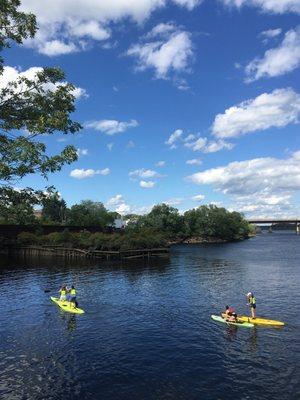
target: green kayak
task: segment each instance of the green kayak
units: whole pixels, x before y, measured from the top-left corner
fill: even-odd
[[[225,324],[239,326],[249,328],[253,328],[254,326],[254,324],[246,322],[232,322],[228,321],[220,316],[215,315],[211,315],[211,318],[215,321],[225,323]]]

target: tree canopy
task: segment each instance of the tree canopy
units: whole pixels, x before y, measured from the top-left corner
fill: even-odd
[[[90,200],[83,200],[80,204],[76,204],[72,206],[68,213],[68,222],[70,225],[83,226],[95,226],[104,227],[109,225],[113,223],[114,219],[114,215],[110,214],[101,202],[94,202]]]
[[[23,200],[23,192],[20,196],[20,190],[14,190],[17,183],[25,176],[37,173],[46,179],[49,174],[60,170],[64,164],[69,164],[77,159],[77,154],[74,146],[67,146],[58,154],[49,156],[45,143],[39,139],[46,135],[51,135],[58,131],[64,134],[74,133],[81,129],[81,125],[70,118],[75,109],[75,86],[65,81],[65,73],[59,68],[49,68],[37,68],[32,77],[21,75],[15,80],[6,83],[0,90],[0,213],[5,214],[12,204]],[[3,0],[0,4],[0,51],[11,46],[12,43],[22,44],[23,40],[34,36],[37,29],[35,15],[20,12],[18,8],[20,4],[20,0]],[[35,191],[29,188],[22,191],[26,192],[28,201],[30,196],[32,204],[42,199],[45,191]],[[0,64],[0,79],[4,72],[4,61],[1,57]]]

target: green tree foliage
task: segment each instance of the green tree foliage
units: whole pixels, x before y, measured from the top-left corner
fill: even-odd
[[[2,188],[2,194],[0,197],[0,224],[13,224],[30,225],[37,224],[37,220],[34,215],[33,204],[32,199],[36,197],[32,195],[31,189],[21,190],[16,190],[8,188]],[[37,192],[38,195],[43,196],[43,194]]]
[[[94,202],[90,200],[85,200],[80,203],[72,206],[68,213],[68,222],[70,225],[81,226],[95,226],[104,227],[108,225],[113,223],[114,219],[114,216],[110,214],[101,202]]]
[[[250,232],[250,226],[240,213],[236,212],[230,212],[224,208],[220,208],[213,205],[204,205],[194,209],[185,212],[184,217],[188,236],[197,236],[205,238],[218,238],[228,240],[240,239],[246,237]]]
[[[145,216],[141,217],[138,221],[138,226],[148,227],[153,229],[170,237],[183,236],[185,228],[183,216],[180,215],[177,209],[166,204],[159,204],[154,206],[150,212],[150,213]]]
[[[60,198],[60,197],[57,192],[55,192],[42,200],[43,207],[42,210],[42,215],[43,221],[47,222],[47,221],[51,222],[62,223],[66,221],[67,209],[66,203],[64,199]]]
[[[64,72],[58,68],[40,68],[32,78],[20,76],[14,81],[8,82],[6,86],[0,89],[0,202],[4,208],[4,199],[8,200],[6,213],[18,197],[18,193],[14,193],[14,187],[21,178],[31,174],[37,173],[46,179],[49,174],[60,170],[64,164],[69,164],[77,159],[76,149],[72,146],[66,146],[60,154],[54,155],[47,155],[46,145],[38,138],[58,132],[65,134],[77,132],[81,127],[79,123],[72,121],[70,115],[75,109],[74,85],[65,82]],[[13,41],[19,44],[29,37],[33,37],[37,28],[34,15],[19,12],[18,8],[21,3],[17,0],[0,0],[0,51],[10,46]],[[31,198],[32,204],[41,200],[43,192],[24,189]],[[0,80],[3,73],[3,58],[0,62]]]
[[[13,42],[20,44],[22,43],[24,39],[30,38],[34,37],[37,29],[36,24],[36,17],[32,14],[27,14],[19,11],[18,8],[20,5],[20,0],[1,0],[0,5],[0,52],[5,48],[10,47],[10,43]],[[0,69],[2,69],[3,60],[4,59],[0,58]]]

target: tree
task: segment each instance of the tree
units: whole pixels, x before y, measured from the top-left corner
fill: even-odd
[[[232,240],[246,237],[250,232],[250,228],[248,223],[239,212],[230,212],[224,208],[220,208],[213,205],[204,205],[195,209],[185,212],[184,216],[187,232],[189,236],[199,236],[205,238],[218,238],[226,240]]]
[[[14,81],[9,82],[0,89],[0,202],[4,208],[7,200],[7,211],[18,198],[22,201],[22,195],[14,188],[17,182],[27,175],[38,173],[47,180],[48,174],[60,170],[64,164],[69,164],[77,159],[76,149],[72,146],[66,146],[60,154],[48,156],[46,145],[37,138],[59,132],[65,134],[74,133],[81,129],[81,125],[71,120],[70,115],[75,109],[74,85],[66,82],[64,72],[58,68],[39,68],[31,79],[21,75]],[[20,12],[18,8],[20,4],[20,0],[2,0],[0,4],[0,51],[8,47],[14,42],[20,44],[29,37],[33,37],[37,29],[35,15]],[[27,201],[31,197],[32,204],[44,198],[43,191],[35,191],[29,188],[24,190],[27,194]],[[0,80],[3,73],[3,57],[0,61]]]
[[[149,214],[139,219],[138,224],[146,227],[150,227],[154,229],[159,232],[166,234],[168,236],[180,236],[184,234],[184,222],[183,218],[179,213],[177,209],[168,205],[163,203],[164,204],[159,204],[153,207]]]
[[[61,223],[65,221],[66,220],[67,208],[66,203],[64,199],[60,198],[59,194],[57,192],[45,198],[44,198],[42,202],[43,206],[42,211],[42,218],[47,221],[52,222]]]
[[[105,227],[113,222],[114,218],[107,210],[101,202],[94,202],[90,200],[85,200],[80,203],[72,206],[68,213],[68,222],[70,225],[83,226],[94,226]]]
[[[32,196],[29,191],[15,190],[11,193],[12,192],[8,191],[6,196],[5,188],[2,193],[2,197],[0,199],[0,223],[5,224],[9,224],[32,225],[38,222],[34,215],[34,211],[32,203]]]
[[[37,29],[36,22],[36,17],[30,13],[28,14],[18,11],[18,7],[20,6],[20,0],[1,0],[0,5],[0,25],[1,29],[0,38],[0,52],[5,48],[9,48],[12,41],[21,44],[23,41],[25,39],[34,37]],[[0,58],[0,68],[3,69],[3,58]]]

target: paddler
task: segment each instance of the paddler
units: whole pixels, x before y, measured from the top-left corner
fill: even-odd
[[[78,304],[76,299],[76,295],[77,293],[75,288],[74,285],[72,285],[69,291],[69,300],[72,304],[73,302],[74,307],[78,308]]]
[[[60,301],[66,301],[67,299],[67,290],[66,285],[63,285],[60,289],[59,291],[60,295]]]
[[[251,311],[251,315],[254,320],[256,317],[256,299],[253,293],[252,292],[248,292],[246,295],[248,302],[248,306],[250,307]]]
[[[225,309],[226,319],[228,321],[233,322],[237,322],[237,313],[236,313],[234,308],[229,306],[230,305],[226,305]]]

